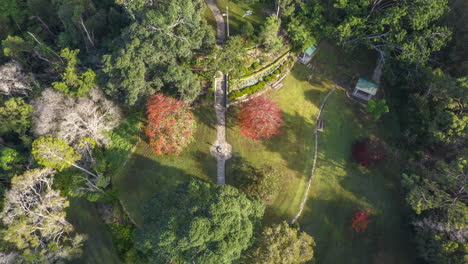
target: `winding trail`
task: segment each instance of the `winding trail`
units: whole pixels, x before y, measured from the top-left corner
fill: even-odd
[[[216,23],[217,29],[217,36],[218,44],[222,44],[224,41],[226,37],[226,27],[224,19],[220,10],[217,5],[216,6],[215,0],[205,0],[206,5],[207,4],[211,11],[214,15]]]
[[[313,164],[310,178],[309,179],[307,188],[300,206],[300,208],[298,212],[295,217],[291,220],[291,224],[294,224],[301,215],[303,211],[306,202],[308,198],[313,178],[316,166],[317,159],[318,155],[318,143],[319,145],[318,138],[318,132],[317,125],[321,115],[321,113],[330,95],[336,90],[336,85],[325,97],[322,102],[316,120],[316,126],[314,130],[315,140],[315,152],[313,160]]]
[[[228,79],[228,75],[220,75],[223,77],[215,78],[215,94],[214,105],[216,113],[217,125],[216,123],[217,134],[217,138],[213,145],[211,145],[210,150],[211,154],[217,159],[217,186],[225,184],[225,161],[232,157],[232,147],[226,140],[226,122],[227,100]]]

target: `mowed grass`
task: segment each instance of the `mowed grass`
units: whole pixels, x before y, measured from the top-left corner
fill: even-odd
[[[241,135],[240,130],[235,122],[235,108],[230,107],[230,126],[227,132],[227,140],[233,146],[234,155],[238,155],[250,162],[253,166],[258,167],[265,165],[271,166],[281,173],[281,190],[275,202],[267,207],[265,222],[272,223],[284,220],[290,220],[297,212],[306,188],[307,181],[311,170],[311,164],[314,148],[314,141],[313,132],[320,102],[332,85],[330,81],[319,81],[312,85],[308,80],[310,75],[309,69],[300,64],[296,64],[291,73],[284,81],[284,87],[277,91],[270,91],[268,95],[281,107],[284,121],[284,125],[281,129],[281,133],[263,141],[256,141]],[[228,182],[232,182],[236,175],[227,175]],[[232,165],[228,159],[227,166]]]
[[[259,31],[261,26],[266,19],[266,17],[274,13],[274,8],[273,1],[268,1],[265,3],[260,2],[253,5],[249,5],[227,0],[216,0],[217,5],[222,13],[226,13],[226,7],[229,6],[229,17],[230,35],[240,34],[240,29],[241,25],[247,22],[251,23],[256,31]],[[241,16],[245,15],[248,10],[252,11],[252,15],[250,15],[243,17]]]
[[[111,234],[107,227],[100,216],[94,204],[84,199],[75,198],[70,200],[70,206],[67,211],[67,218],[74,227],[77,232],[86,235],[87,239],[84,243],[83,252],[82,256],[78,259],[72,261],[71,263],[82,264],[117,264],[122,263],[117,254],[117,250],[113,243]]]
[[[194,176],[215,183],[216,173],[216,160],[209,152],[209,145],[216,139],[215,120],[214,110],[210,109],[210,104],[206,107],[200,107],[194,110],[195,115],[197,119],[197,127],[194,136],[195,140],[178,156],[170,155],[156,155],[145,140],[141,140],[133,154],[123,169],[118,174],[113,177],[113,183],[115,188],[118,192],[119,197],[123,202],[129,212],[135,219],[139,223],[141,223],[141,210],[146,201],[158,191],[169,190],[190,177]]]
[[[362,111],[362,107],[347,98],[342,90],[338,90],[329,98],[321,117],[325,123],[325,130],[319,134],[319,152],[316,170],[309,198],[299,222],[302,229],[313,236],[318,244],[315,251],[316,263],[327,264],[343,263],[352,264],[359,264],[414,263],[414,247],[407,241],[411,239],[408,235],[410,231],[403,218],[405,205],[402,199],[403,195],[399,184],[401,172],[393,146],[398,126],[394,121],[393,114],[387,114],[382,121],[375,122],[367,114]],[[356,165],[352,160],[351,152],[352,144],[358,139],[373,135],[385,139],[389,149],[388,160],[372,169],[365,169]],[[372,214],[371,218],[372,222],[365,233],[355,233],[351,227],[351,218],[356,209],[371,209]]]

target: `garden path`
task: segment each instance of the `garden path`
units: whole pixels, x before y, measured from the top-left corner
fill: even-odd
[[[315,153],[314,155],[312,168],[311,175],[309,179],[307,188],[300,206],[300,208],[298,212],[295,217],[291,220],[291,224],[294,224],[301,215],[303,211],[306,202],[309,195],[310,189],[316,166],[316,163],[318,155],[318,143],[319,145],[318,138],[318,129],[317,125],[326,102],[331,94],[335,91],[336,87],[336,85],[325,97],[322,102],[316,120],[316,126],[314,130],[315,142]]]
[[[216,21],[217,29],[217,39],[219,44],[223,43],[226,37],[226,27],[224,19],[220,10],[217,5],[216,6],[215,0],[205,0],[206,5],[207,4],[211,11],[214,15]]]
[[[217,134],[217,138],[213,145],[210,147],[210,151],[213,156],[217,158],[217,186],[225,184],[225,161],[232,157],[232,148],[230,144],[226,141],[226,119],[227,99],[227,95],[228,75],[221,75],[222,77],[215,78],[215,99],[214,105],[216,113],[217,125],[216,123]]]

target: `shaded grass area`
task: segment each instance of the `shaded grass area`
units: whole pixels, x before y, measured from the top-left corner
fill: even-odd
[[[284,125],[281,129],[281,133],[263,141],[256,141],[241,135],[238,127],[235,123],[235,109],[230,108],[230,126],[227,132],[227,138],[236,154],[247,160],[257,167],[268,165],[273,167],[281,173],[281,190],[275,202],[267,207],[265,222],[272,223],[290,219],[297,212],[306,188],[308,178],[310,174],[314,143],[313,132],[316,116],[318,112],[319,104],[333,83],[325,80],[312,84],[308,81],[309,71],[305,66],[298,64],[293,67],[291,74],[284,81],[284,87],[277,91],[271,91],[269,94],[273,100],[278,103],[282,110]],[[234,175],[227,175],[228,183],[233,181]],[[228,159],[227,166],[231,166]]]
[[[216,182],[216,160],[209,152],[209,147],[216,137],[214,109],[213,111],[209,105],[200,107],[194,111],[197,119],[197,128],[194,136],[195,140],[178,156],[166,155],[155,155],[152,149],[144,139],[140,141],[134,153],[125,166],[118,174],[114,175],[112,180],[115,188],[118,192],[119,197],[123,202],[130,213],[138,223],[141,223],[141,217],[140,212],[142,207],[149,198],[155,193],[164,189],[169,189],[174,187],[183,181],[192,176],[198,177],[212,182]]]
[[[310,62],[315,70],[332,79],[341,86],[348,88],[351,84],[350,82],[353,77],[357,75],[371,79],[374,68],[376,64],[377,54],[373,51],[362,48],[344,49],[336,46],[328,40],[325,40],[320,42],[319,50]]]
[[[84,199],[75,198],[70,200],[70,206],[67,211],[67,218],[74,227],[77,232],[87,235],[87,239],[85,242],[83,249],[83,254],[80,258],[73,261],[70,263],[101,264],[115,264],[122,263],[119,258],[117,251],[113,243],[111,234],[107,227],[101,218],[94,204]]]
[[[230,36],[240,34],[240,28],[243,23],[250,22],[253,26],[257,33],[260,29],[260,27],[266,19],[266,17],[273,13],[274,5],[273,1],[260,2],[253,5],[249,5],[240,3],[236,3],[232,1],[226,0],[216,0],[217,5],[221,11],[221,12],[226,13],[226,7],[229,6],[229,14]],[[248,10],[252,10],[252,15],[242,17]]]
[[[391,114],[384,116],[383,121],[376,122],[372,120],[363,112],[361,107],[348,99],[341,90],[335,92],[328,101],[322,114],[322,118],[325,122],[325,131],[319,134],[319,153],[316,170],[309,198],[299,222],[303,230],[315,237],[317,243],[316,254],[316,263],[354,263],[358,264],[375,263],[414,263],[413,247],[409,242],[409,228],[405,223],[404,215],[405,205],[399,182],[401,173],[398,160],[391,146],[394,145],[398,126]],[[371,169],[365,169],[356,165],[351,156],[351,145],[358,139],[372,135],[385,139],[391,154],[386,162]],[[363,233],[355,233],[351,228],[351,218],[356,209],[368,209],[372,210],[371,223],[367,231]]]

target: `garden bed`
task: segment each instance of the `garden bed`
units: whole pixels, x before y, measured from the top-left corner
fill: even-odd
[[[267,71],[268,75],[264,75],[264,76],[256,80],[257,82],[253,85],[245,87],[242,89],[238,89],[234,90],[229,93],[229,99],[232,100],[241,99],[245,97],[266,89],[267,88],[277,85],[289,72],[291,68],[294,64],[295,58],[293,57],[288,57],[288,60],[281,60],[282,64],[281,65],[277,64],[278,67],[272,67]],[[271,70],[274,69],[274,71]]]
[[[260,82],[261,80],[275,71],[283,64],[285,60],[289,58],[289,51],[278,58],[272,63],[265,67],[259,70],[248,75],[243,76],[238,78],[230,79],[230,86],[232,91],[239,90],[249,86],[252,86]]]

